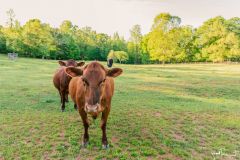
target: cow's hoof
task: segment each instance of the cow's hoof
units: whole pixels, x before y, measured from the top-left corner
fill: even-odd
[[[88,142],[82,142],[82,148],[87,148],[88,144]]]
[[[109,144],[103,144],[102,147],[102,149],[108,149],[109,148]]]

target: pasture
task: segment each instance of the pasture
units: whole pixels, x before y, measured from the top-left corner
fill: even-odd
[[[110,148],[105,151],[101,147],[100,117],[89,127],[90,145],[85,149],[80,147],[83,130],[82,122],[78,113],[74,110],[72,100],[66,106],[66,112],[60,112],[60,98],[52,82],[52,75],[58,67],[57,61],[20,58],[16,61],[9,61],[5,55],[0,55],[0,159],[122,159],[193,159],[240,159],[240,64],[205,64],[149,65],[126,65],[114,64],[114,66],[123,68],[124,74],[115,79],[115,93],[107,126],[107,131]],[[224,154],[216,155],[221,149]]]

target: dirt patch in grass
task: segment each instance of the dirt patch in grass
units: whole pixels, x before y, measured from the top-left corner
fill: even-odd
[[[155,115],[157,117],[161,117],[162,113],[161,115],[161,112],[156,112]]]
[[[157,159],[162,160],[183,160],[179,157],[177,157],[172,154],[163,154],[165,155],[161,155],[157,157]]]
[[[183,135],[179,133],[174,133],[173,136],[174,139],[178,141],[184,141],[185,140]]]
[[[111,142],[114,143],[118,143],[119,142],[119,138],[113,136],[111,139]]]

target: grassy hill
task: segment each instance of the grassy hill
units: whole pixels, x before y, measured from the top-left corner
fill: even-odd
[[[123,75],[115,79],[115,95],[112,102],[112,109],[108,121],[107,130],[110,147],[107,151],[101,149],[101,133],[99,118],[89,128],[90,144],[85,150],[80,147],[83,128],[79,114],[74,110],[71,100],[66,107],[66,112],[60,112],[60,98],[52,83],[52,77],[59,64],[55,61],[21,58],[16,61],[9,61],[5,55],[0,55],[0,159],[208,159],[219,158],[228,159],[233,158],[240,159],[240,65],[226,64],[192,64],[164,65],[126,65],[114,64],[115,67],[120,67],[124,69]],[[213,155],[221,150],[226,155]],[[236,153],[235,157],[229,156]]]

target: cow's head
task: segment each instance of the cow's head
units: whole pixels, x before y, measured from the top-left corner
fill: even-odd
[[[80,85],[82,84],[84,88],[85,103],[84,110],[88,113],[92,115],[93,117],[97,117],[98,114],[103,111],[104,107],[100,105],[103,100],[103,96],[104,97],[106,93],[104,91],[106,84],[111,82],[105,79],[108,77],[115,77],[119,76],[122,72],[122,69],[118,68],[108,69],[104,68],[100,63],[96,62],[92,62],[84,67],[83,69],[74,67],[67,67],[65,70],[66,73],[72,77],[79,76],[81,76],[82,81]]]
[[[69,66],[75,67],[79,66],[79,67],[84,65],[86,63],[84,62],[76,62],[75,60],[71,59],[66,61],[60,61],[62,60],[58,61],[60,65],[60,66],[71,67]]]

